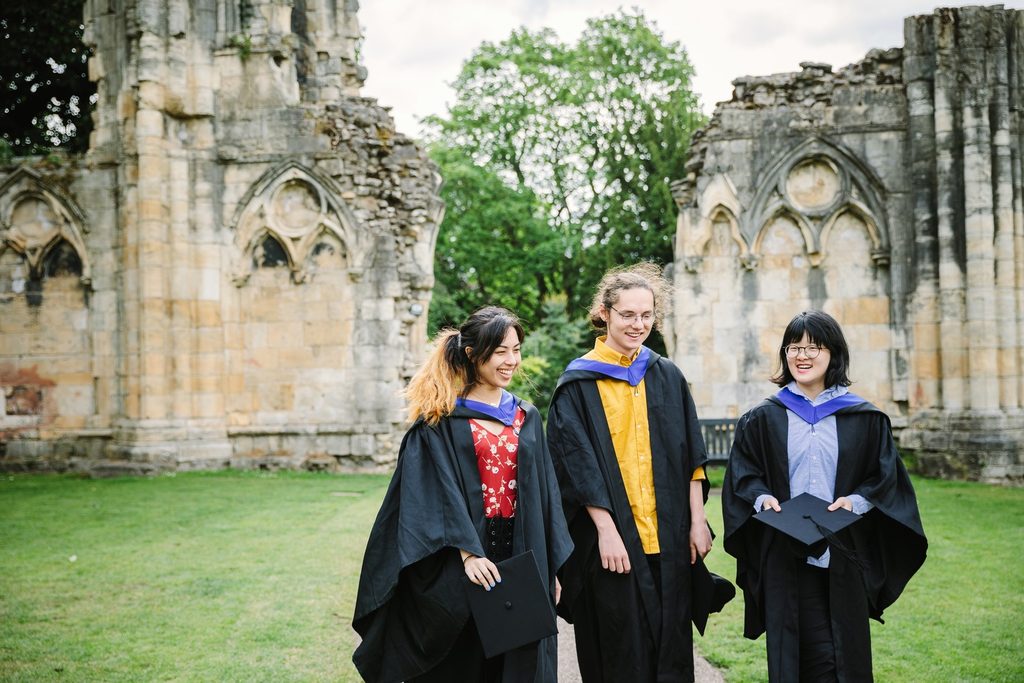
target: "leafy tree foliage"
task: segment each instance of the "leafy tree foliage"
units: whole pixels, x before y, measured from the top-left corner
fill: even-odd
[[[609,266],[641,260],[671,262],[676,210],[667,184],[682,174],[691,133],[704,122],[697,97],[689,87],[693,71],[684,49],[678,43],[668,42],[638,10],[591,20],[575,45],[561,43],[552,31],[519,29],[499,44],[483,43],[464,65],[453,85],[457,96],[446,117],[432,118],[434,139],[448,150],[457,150],[521,195],[529,191],[541,209],[551,238],[541,241],[545,262],[555,239],[559,256],[537,294],[563,293],[569,315],[582,316],[597,279]],[[475,233],[454,226],[465,219],[458,206],[450,206],[442,233],[458,240]],[[474,245],[461,246],[466,259],[453,262],[461,269],[479,268]],[[536,286],[529,274],[522,273],[518,285],[527,289]],[[451,177],[445,159],[439,159],[443,176]],[[446,291],[436,292],[439,305],[445,306]]]
[[[4,115],[0,138],[14,154],[31,154],[55,147],[84,152],[88,145],[88,134],[92,127],[90,109],[95,97],[95,86],[88,80],[86,68],[89,53],[82,42],[83,0],[48,0],[44,3],[30,0],[4,0],[0,14],[0,111]]]
[[[592,342],[593,337],[589,332],[589,324],[584,320],[568,318],[563,301],[557,298],[545,303],[545,322],[541,327],[526,329],[527,335],[522,348],[523,361],[521,370],[516,376],[509,390],[535,404],[546,418],[549,401],[558,379],[567,364],[582,353]]]
[[[445,117],[430,118],[432,153],[446,182],[441,194],[447,205],[435,255],[436,284],[431,312],[431,330],[462,320],[478,306],[492,303],[511,307],[525,320],[528,334],[524,349],[523,375],[512,388],[544,409],[562,368],[590,345],[586,309],[600,275],[611,266],[645,260],[667,263],[672,261],[676,211],[668,182],[682,176],[691,134],[705,122],[690,84],[693,71],[683,47],[667,41],[639,10],[591,20],[575,45],[563,44],[551,30],[516,30],[502,43],[483,43],[465,63],[454,83],[455,100]],[[648,344],[663,352],[663,340],[655,333]]]
[[[433,304],[430,311],[430,325],[432,329],[459,323],[477,308],[491,304],[505,306],[519,314],[527,325],[535,325],[544,318],[542,306],[551,289],[550,274],[560,259],[559,242],[547,227],[540,204],[530,187],[507,185],[492,171],[475,163],[463,150],[436,146],[430,152],[443,169],[444,184],[441,193],[446,205],[446,218],[442,224],[435,252],[435,284]]]

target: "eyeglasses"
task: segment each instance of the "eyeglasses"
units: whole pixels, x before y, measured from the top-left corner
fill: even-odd
[[[653,321],[655,313],[651,312],[647,312],[640,315],[634,312],[626,312],[624,313],[610,306],[611,310],[615,311],[626,324],[632,324],[639,318],[644,325],[649,325]]]
[[[788,358],[795,358],[802,353],[809,359],[813,359],[817,357],[822,349],[823,348],[815,345],[801,346],[793,345],[789,345],[783,348]]]

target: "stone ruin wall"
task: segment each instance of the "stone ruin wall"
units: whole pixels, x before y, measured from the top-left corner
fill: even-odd
[[[431,287],[433,245],[442,212],[436,168],[374,100],[358,96],[366,72],[356,62],[360,36],[354,0],[196,0],[88,0],[85,11],[86,40],[95,49],[89,67],[99,95],[89,152],[83,158],[25,159],[0,170],[0,383],[5,397],[0,414],[0,467],[118,473],[221,467],[385,468],[393,462],[404,419],[399,391],[421,357]]]
[[[870,51],[863,61],[834,72],[829,65],[803,63],[802,72],[736,79],[733,100],[719,104],[709,125],[695,136],[685,177],[673,184],[679,210],[674,273],[677,288],[672,354],[692,382],[698,407],[703,417],[736,417],[775,389],[770,382],[782,330],[794,314],[811,307],[832,313],[844,327],[851,349],[853,389],[890,413],[906,453],[913,454],[919,470],[929,474],[995,481],[1024,481],[1024,210],[1022,206],[1022,98],[1024,94],[1024,13],[995,6],[940,10],[905,20],[905,47]]]

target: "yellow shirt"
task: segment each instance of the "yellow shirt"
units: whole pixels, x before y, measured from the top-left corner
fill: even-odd
[[[622,478],[645,553],[656,554],[660,552],[651,452],[645,383],[643,379],[635,388],[625,381],[610,379],[599,379],[597,384]],[[636,356],[628,357],[613,350],[604,343],[607,337],[600,337],[595,343],[594,349],[585,355],[585,359],[629,367]],[[696,468],[692,480],[705,479],[703,468]]]

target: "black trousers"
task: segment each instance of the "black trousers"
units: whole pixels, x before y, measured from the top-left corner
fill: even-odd
[[[800,683],[833,683],[837,681],[836,658],[831,622],[829,595],[829,577],[828,570],[803,563],[799,570],[799,649]]]

